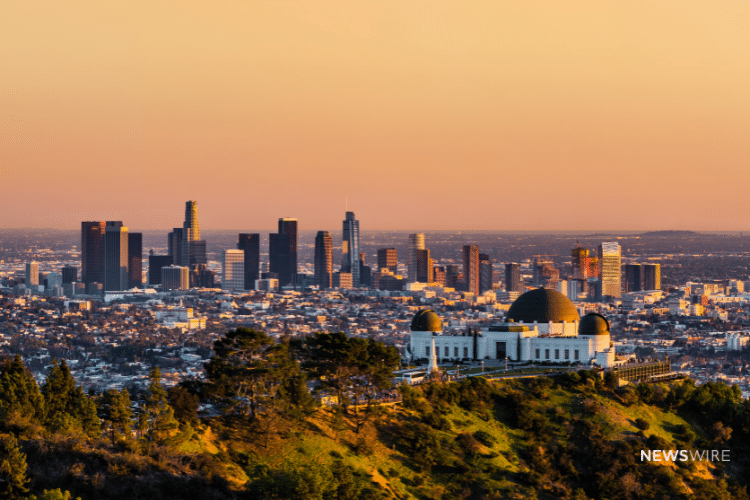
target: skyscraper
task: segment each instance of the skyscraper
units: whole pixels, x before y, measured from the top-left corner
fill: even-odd
[[[240,233],[239,240],[237,248],[244,251],[244,290],[253,290],[255,287],[255,281],[259,279],[260,259],[260,235],[255,233]]]
[[[81,259],[82,266],[81,279],[84,283],[104,283],[105,235],[106,222],[102,221],[88,222],[82,222]]]
[[[128,267],[128,228],[122,225],[122,221],[107,221],[105,229],[105,264],[104,287],[104,291],[118,291],[127,289],[129,284]]]
[[[174,290],[185,290],[189,288],[189,269],[184,266],[179,266],[169,265],[171,266],[166,266],[161,269],[161,275],[162,289],[163,291]]]
[[[333,267],[332,264],[332,239],[329,231],[319,231],[316,236],[315,240],[314,257],[314,269],[315,283],[321,290],[325,288],[330,288],[332,284]]]
[[[185,218],[182,230],[181,255],[181,264],[188,267],[193,271],[198,265],[207,264],[206,249],[206,243],[201,238],[197,212],[197,201],[186,201]]]
[[[31,288],[32,286],[36,286],[40,284],[39,279],[39,266],[37,262],[30,262],[26,264],[25,277],[25,283],[27,288]]]
[[[277,274],[280,286],[284,286],[292,283],[293,277],[291,273],[290,242],[291,239],[289,234],[271,233],[269,236],[269,272]]]
[[[600,268],[600,279],[602,287],[602,297],[621,298],[621,251],[619,243],[615,242],[604,242],[599,246]]]
[[[139,288],[143,286],[142,263],[142,233],[128,233],[128,260],[129,288]]]
[[[278,222],[278,233],[289,235],[287,264],[288,269],[284,272],[270,270],[273,272],[279,272],[279,284],[282,286],[295,283],[295,277],[298,270],[297,264],[298,264],[297,250],[298,242],[298,222],[296,218],[280,218]]]
[[[464,290],[479,295],[479,257],[478,246],[474,245],[463,245],[463,263],[464,285]]]
[[[379,271],[386,270],[386,269],[392,272],[392,273],[396,273],[397,271],[398,262],[397,249],[393,248],[382,248],[378,250],[378,267]]]
[[[161,271],[163,267],[167,267],[173,265],[173,257],[169,255],[155,255],[152,253],[149,257],[148,284],[153,285],[162,285],[162,273]]]
[[[520,264],[516,263],[505,263],[505,289],[509,292],[518,292],[522,293],[524,291],[525,287],[521,280],[520,268]]]
[[[433,272],[433,260],[430,256],[430,249],[419,249],[416,251],[417,261],[416,263],[417,271],[416,281],[423,283],[431,283],[434,281]]]
[[[355,213],[347,211],[343,225],[342,252],[342,261],[341,272],[348,272],[352,274],[352,283],[353,287],[360,287],[360,268],[359,257],[360,253],[359,246],[359,221],[355,219]]]
[[[244,269],[244,250],[228,249],[223,252],[223,270],[222,289],[227,290],[242,290],[244,287],[245,276]]]
[[[642,265],[643,271],[643,290],[661,290],[661,277],[660,264],[654,264],[650,263]]]
[[[174,228],[173,231],[168,234],[168,255],[172,257],[173,265],[182,265],[182,250],[183,228]]]
[[[72,283],[78,281],[78,269],[74,266],[66,266],[62,268],[63,284],[67,284]]]
[[[479,254],[479,292],[480,294],[493,289],[493,268],[491,260],[487,254]]]
[[[631,292],[640,291],[644,290],[643,285],[643,267],[637,263],[632,263],[630,264],[625,264],[624,268],[625,278],[625,292]]]
[[[409,234],[409,243],[407,260],[408,272],[408,282],[417,282],[417,250],[425,250],[425,237],[424,233]]]

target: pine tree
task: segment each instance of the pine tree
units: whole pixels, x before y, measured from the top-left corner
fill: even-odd
[[[3,498],[11,499],[18,498],[29,490],[26,486],[28,482],[26,475],[27,464],[26,459],[26,455],[19,449],[17,440],[14,436],[10,435],[0,439],[0,477],[5,482],[5,487],[1,494]]]
[[[64,359],[58,364],[57,359],[54,359],[48,375],[42,387],[41,391],[44,396],[46,409],[46,420],[48,424],[54,423],[60,415],[66,413],[71,415],[74,409],[75,381]]]
[[[101,410],[105,421],[108,422],[112,443],[114,444],[118,436],[126,439],[130,439],[132,432],[132,413],[129,394],[125,388],[120,391],[114,389],[110,389],[104,393]]]
[[[30,421],[43,422],[45,409],[44,399],[35,380],[32,375],[24,366],[20,356],[16,355],[13,360],[6,359],[0,362],[0,416],[4,419],[11,414],[15,414]]]
[[[149,415],[150,425],[149,438],[151,442],[161,443],[178,432],[179,425],[174,416],[174,411],[168,403],[166,391],[161,383],[161,372],[157,366],[152,371],[149,376],[150,383],[148,388],[149,394],[146,406]]]

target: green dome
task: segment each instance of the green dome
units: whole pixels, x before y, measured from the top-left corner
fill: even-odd
[[[596,313],[589,313],[582,318],[579,324],[578,329],[579,335],[610,335],[608,320],[603,316]]]
[[[442,330],[442,323],[438,315],[432,310],[421,310],[415,315],[410,326],[412,331],[423,331],[438,332]]]
[[[530,323],[536,321],[540,323],[559,323],[564,321],[571,322],[579,321],[580,317],[573,303],[564,295],[554,290],[540,288],[526,292],[513,302],[506,315],[506,321]]]

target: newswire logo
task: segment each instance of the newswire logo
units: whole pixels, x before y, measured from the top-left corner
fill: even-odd
[[[697,461],[726,462],[730,461],[729,455],[731,450],[641,450],[641,461],[654,462]]]

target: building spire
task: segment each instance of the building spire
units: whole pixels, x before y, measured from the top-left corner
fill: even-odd
[[[429,364],[427,370],[427,375],[437,375],[440,371],[437,360],[436,350],[434,336],[432,336],[431,339],[430,359]]]

